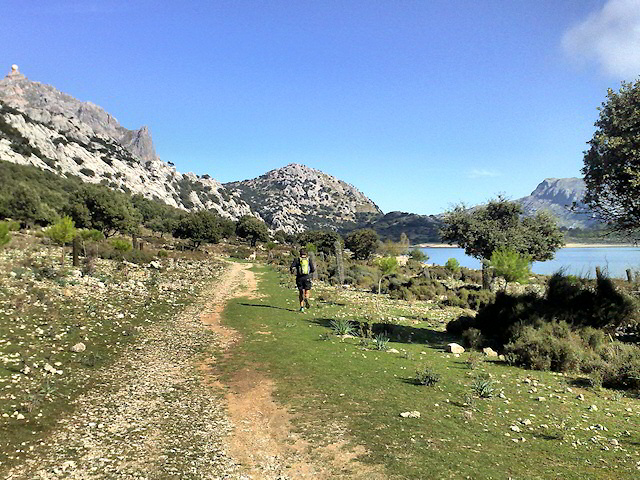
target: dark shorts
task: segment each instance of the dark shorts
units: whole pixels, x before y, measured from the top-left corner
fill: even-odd
[[[312,286],[312,280],[310,275],[302,275],[304,276],[300,276],[296,277],[296,285],[299,290],[311,290]]]

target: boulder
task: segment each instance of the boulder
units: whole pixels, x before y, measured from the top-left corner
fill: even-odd
[[[86,349],[86,347],[84,343],[76,343],[78,344],[73,345],[70,350],[73,352],[77,353],[84,352]]]
[[[489,357],[493,357],[497,358],[498,356],[497,352],[495,352],[491,347],[487,347],[482,349],[485,356]]]
[[[447,346],[447,352],[448,352],[456,354],[464,353],[465,351],[464,347],[463,347],[456,343],[449,343]]]

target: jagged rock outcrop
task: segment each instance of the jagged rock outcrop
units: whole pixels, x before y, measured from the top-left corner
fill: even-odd
[[[283,230],[289,233],[301,232],[305,230],[316,229],[346,230],[360,226],[383,215],[377,205],[354,187],[338,179],[320,171],[298,164],[290,164],[284,167],[270,171],[263,175],[254,179],[224,184],[231,192],[246,201],[269,225],[274,230]]]
[[[97,105],[80,101],[48,85],[28,80],[14,65],[10,74],[0,80],[0,160],[35,166],[64,175],[76,175],[88,182],[105,184],[112,188],[143,195],[182,209],[212,209],[224,216],[236,219],[243,215],[253,214],[249,206],[239,198],[231,196],[220,183],[207,175],[199,176],[191,173],[181,174],[170,164],[163,162],[156,154],[149,129],[144,126],[138,130],[129,130],[121,126],[115,118]]]
[[[583,200],[586,188],[583,178],[547,178],[538,185],[531,195],[515,200],[522,205],[526,215],[534,215],[539,211],[547,211],[554,216],[559,226],[571,229],[579,228],[586,229],[602,226],[600,222],[591,215],[582,213],[576,213],[569,208],[575,203],[584,210]]]

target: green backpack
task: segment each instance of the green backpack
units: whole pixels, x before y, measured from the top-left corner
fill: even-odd
[[[310,270],[309,262],[309,258],[300,258],[300,268],[301,274],[305,275],[309,274]]]

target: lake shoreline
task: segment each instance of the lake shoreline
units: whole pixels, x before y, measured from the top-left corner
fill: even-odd
[[[637,246],[630,243],[604,243],[600,244],[596,243],[577,243],[572,242],[565,244],[562,248],[633,248],[637,248]],[[440,243],[423,243],[421,244],[412,245],[411,248],[462,248],[457,245],[453,245]]]

